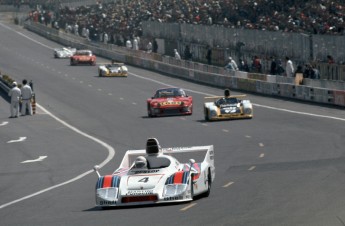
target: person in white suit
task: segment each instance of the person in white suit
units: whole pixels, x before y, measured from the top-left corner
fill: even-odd
[[[17,86],[17,82],[13,82],[12,85],[13,88],[9,91],[8,96],[12,97],[11,98],[10,109],[11,114],[10,118],[17,118],[19,114],[19,103],[21,95],[21,91]]]
[[[27,80],[25,78],[22,82],[23,86],[21,89],[22,101],[21,115],[23,116],[26,115],[26,111],[28,110],[29,115],[32,115],[32,107],[31,105],[32,91],[31,87],[27,84]]]

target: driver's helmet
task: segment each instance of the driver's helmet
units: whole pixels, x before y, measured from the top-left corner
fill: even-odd
[[[135,161],[135,168],[146,168],[147,166],[147,162],[146,158],[142,156],[138,156]]]
[[[225,98],[229,98],[230,96],[230,90],[229,89],[225,89],[224,92],[224,94]]]
[[[147,140],[146,147],[146,153],[149,155],[157,155],[162,152],[161,148],[157,139],[155,138],[150,138]]]

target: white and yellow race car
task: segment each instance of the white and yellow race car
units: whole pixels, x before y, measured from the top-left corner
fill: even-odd
[[[220,96],[204,97],[208,101],[204,103],[204,116],[206,121],[210,121],[230,119],[242,119],[246,118],[249,119],[253,118],[253,107],[250,100],[243,99],[247,95],[234,95],[230,96],[230,91],[225,89],[224,96]],[[210,103],[209,100],[214,100]]]
[[[128,68],[122,63],[113,62],[109,64],[100,65],[98,69],[98,73],[100,77],[127,77],[128,75]]]

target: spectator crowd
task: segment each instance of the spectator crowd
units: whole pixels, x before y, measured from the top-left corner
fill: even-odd
[[[223,26],[231,28],[264,30],[286,32],[299,32],[312,34],[345,35],[345,1],[323,0],[222,0],[218,1],[206,0],[117,0],[110,3],[104,3],[100,0],[89,6],[85,5],[74,8],[61,5],[57,8],[50,10],[52,5],[58,6],[57,0],[49,0],[46,4],[42,4],[41,10],[35,10],[30,13],[30,19],[43,23],[49,24],[58,29],[63,29],[68,32],[85,37],[93,41],[99,41],[124,46],[138,46],[142,32],[142,21],[155,21],[163,23],[181,23]],[[240,60],[238,67],[241,70],[248,67],[246,62]],[[261,72],[261,65],[254,60],[255,71]],[[211,63],[211,53],[208,49],[206,57],[209,65]],[[277,74],[281,74],[281,63],[277,61]],[[184,54],[187,60],[190,51],[188,48]],[[228,64],[228,68],[237,68],[233,64]],[[292,74],[294,70],[290,69],[284,72]],[[148,51],[152,51],[152,43],[150,47],[145,47]],[[179,53],[174,52],[175,58],[179,58]],[[133,43],[128,43],[128,40],[133,40]]]
[[[98,33],[121,33],[125,35],[132,34],[140,34],[142,21],[151,21],[184,23],[227,26],[227,27],[289,32],[302,32],[316,34],[321,34],[344,35],[345,21],[345,1],[321,0],[237,0],[222,0],[218,1],[204,0],[119,0],[112,3],[104,4],[100,1],[93,6],[81,6],[76,8],[62,7],[54,13],[60,27],[66,28],[66,24],[71,25],[78,24],[80,30],[85,27],[97,29]],[[51,0],[42,5],[47,8],[59,0]]]

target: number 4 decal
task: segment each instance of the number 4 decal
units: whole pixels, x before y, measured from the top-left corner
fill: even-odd
[[[149,179],[149,177],[145,177],[141,179],[137,182],[140,182],[147,183]]]

